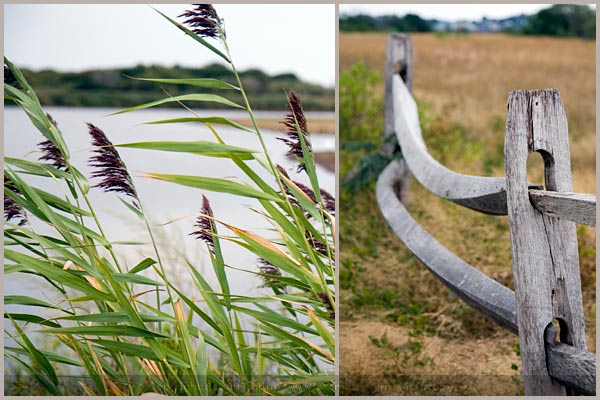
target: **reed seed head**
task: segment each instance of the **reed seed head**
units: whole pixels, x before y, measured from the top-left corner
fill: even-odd
[[[335,214],[335,199],[330,193],[323,189],[320,189],[321,198],[323,203],[322,203],[325,210],[332,214]]]
[[[317,296],[330,312],[329,316],[331,319],[335,319],[335,312],[331,302],[327,293],[323,292],[319,292],[318,294],[317,292]]]
[[[209,202],[208,198],[202,194],[202,207],[201,212],[198,216],[196,220],[195,226],[197,230],[189,234],[197,237],[195,238],[202,240],[207,243],[210,249],[214,252],[214,241],[213,236],[214,228],[213,221],[214,215]]]
[[[214,8],[211,4],[193,4],[197,6],[192,10],[187,10],[182,14],[178,16],[181,18],[186,18],[183,22],[183,24],[188,26],[194,33],[201,37],[214,38],[225,38],[225,33],[223,25],[223,21],[218,15]]]
[[[276,165],[277,170],[281,173],[281,175],[287,178],[288,179],[290,179],[289,174],[287,172],[281,165],[277,164]]]
[[[25,216],[24,211],[19,204],[17,204],[10,196],[9,198],[5,193],[4,198],[4,215],[5,221],[9,221],[13,219],[19,220],[18,225],[21,226],[27,222]],[[22,193],[17,189],[12,181],[5,174],[4,179],[4,186],[11,191],[19,195]]]
[[[95,148],[93,151],[94,155],[89,159],[89,165],[97,169],[90,176],[94,178],[103,178],[100,182],[94,186],[102,189],[106,192],[115,192],[124,194],[138,200],[137,194],[128,171],[118,152],[102,130],[91,123],[87,123],[89,133],[92,138],[92,144]],[[134,200],[133,205],[140,208]]]
[[[60,151],[56,146],[51,140],[47,140],[37,143],[43,155],[37,159],[43,161],[49,161],[55,168],[60,169],[67,169],[64,157]],[[49,121],[57,128],[58,128],[56,121],[52,117],[48,112],[46,115]]]
[[[335,214],[335,199],[330,193],[323,189],[320,189],[321,199],[322,200],[321,207],[326,210],[331,214]],[[310,198],[313,203],[318,204],[314,191],[312,189],[298,181],[292,181],[296,186]],[[295,206],[300,207],[300,203],[294,196],[288,186],[284,184],[284,189],[287,196],[291,204]],[[277,165],[277,169],[278,169],[280,173],[289,179],[286,171],[279,165]],[[310,214],[306,213],[307,218],[310,218]]]
[[[276,277],[282,276],[282,273],[280,269],[262,258],[259,258],[258,261],[259,266],[258,267],[261,274],[261,278],[265,284],[261,286],[275,285],[284,289],[285,289],[285,285],[280,282]]]
[[[302,147],[299,135],[301,133],[306,147],[309,152],[313,150],[310,141],[307,123],[300,101],[299,97],[295,92],[291,91],[288,97],[288,108],[290,112],[281,123],[287,128],[287,137],[278,137],[277,139],[282,141],[290,148],[286,154],[287,155],[295,155],[299,160],[299,164],[296,171],[299,172],[306,169]]]

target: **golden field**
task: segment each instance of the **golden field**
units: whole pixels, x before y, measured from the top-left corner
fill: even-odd
[[[498,34],[452,35],[440,38],[432,34],[413,34],[414,62],[414,96],[417,100],[432,103],[432,112],[437,115],[447,111],[451,120],[457,121],[480,137],[492,142],[503,141],[504,131],[494,133],[490,127],[499,122],[504,123],[508,93],[513,90],[558,88],[565,107],[569,128],[575,191],[595,194],[595,174],[591,176],[587,173],[595,167],[595,58],[595,41],[538,37],[511,36]],[[383,77],[385,56],[386,35],[378,33],[368,34],[345,33],[340,35],[340,68],[342,72],[361,60],[369,68],[380,72]]]
[[[435,279],[404,247],[378,213],[373,187],[354,196],[342,196],[340,215],[340,356],[341,394],[390,395],[522,395],[518,338],[473,311]],[[506,103],[510,90],[559,88],[569,124],[574,191],[595,194],[595,41],[488,34],[453,35],[413,34],[414,60],[414,97],[424,110],[427,120],[422,119],[424,139],[434,157],[446,166],[458,172],[489,176],[504,176],[503,151]],[[409,211],[439,241],[460,257],[489,276],[512,288],[510,241],[507,218],[482,215],[438,198],[413,181]],[[382,100],[386,34],[340,33],[340,71],[342,75],[359,62],[380,74],[372,95]],[[578,225],[578,232],[588,350],[596,352],[595,229]],[[341,150],[340,162],[342,175],[365,154]],[[530,161],[530,181],[542,182],[543,167],[541,159]],[[375,143],[381,140],[380,130],[365,138]],[[340,143],[348,140],[340,130]],[[344,377],[354,376],[351,386]]]

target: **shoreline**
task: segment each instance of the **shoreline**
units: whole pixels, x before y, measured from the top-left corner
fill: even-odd
[[[322,134],[324,133],[331,134],[335,133],[335,119],[329,118],[313,118],[308,121],[308,128],[311,134]],[[257,122],[260,128],[278,131],[283,131],[283,126],[281,123],[283,116],[280,118],[257,118]],[[247,127],[252,128],[252,123],[250,119],[244,118],[233,118],[232,121],[233,121]]]
[[[307,123],[311,134],[317,135],[322,134],[334,134],[335,130],[335,119],[329,118],[313,118]],[[330,172],[335,173],[335,151],[325,150],[327,151],[315,151],[314,156],[315,162]],[[283,125],[281,123],[281,119],[271,118],[256,118],[260,129],[267,129],[282,132]],[[231,119],[235,122],[248,127],[252,129],[252,124],[250,119]]]
[[[335,173],[335,151],[325,151],[323,152],[315,152],[314,154],[315,162],[323,167],[329,171]]]

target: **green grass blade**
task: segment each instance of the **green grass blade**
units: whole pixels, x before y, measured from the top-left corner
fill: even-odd
[[[135,274],[140,272],[150,267],[151,266],[156,264],[156,261],[150,258],[146,258],[139,263],[132,269],[129,272],[129,274]]]
[[[40,325],[58,328],[60,325],[39,316],[30,314],[16,313],[7,313],[5,312],[3,317],[17,321],[21,321],[39,324]]]
[[[225,179],[205,177],[181,175],[150,173],[145,173],[148,178],[176,183],[180,185],[198,188],[215,192],[226,193],[240,196],[281,202],[281,199],[258,190],[247,184],[242,184],[230,181]]]
[[[215,320],[197,306],[194,301],[189,298],[176,288],[175,287],[171,287],[177,294],[188,306],[191,310],[203,320],[211,326],[218,334],[223,335],[222,329]]]
[[[124,282],[128,283],[145,285],[158,286],[164,286],[164,284],[146,277],[139,275],[124,273],[113,273],[113,278],[118,282]]]
[[[56,318],[56,320],[70,320],[75,321],[96,322],[114,324],[126,322],[130,322],[129,316],[124,312],[104,312],[104,313],[76,315]],[[140,313],[140,318],[145,322],[174,322],[174,318],[167,315],[160,315]]]
[[[198,376],[200,388],[200,394],[203,396],[209,396],[207,377],[209,373],[209,367],[206,348],[206,343],[201,333],[198,337],[198,343],[196,349],[196,358],[195,356],[196,369]]]
[[[79,367],[83,367],[83,365],[79,362],[63,356],[58,355],[58,354],[46,351],[41,351],[44,355],[49,361]],[[4,349],[10,351],[14,353],[26,355],[28,354],[27,350],[20,348],[6,346]]]
[[[59,210],[67,212],[72,214],[76,214],[89,217],[93,214],[76,206],[67,201],[56,196],[52,194],[37,188],[33,188],[36,192],[48,205],[53,207]]]
[[[4,295],[4,305],[14,304],[21,305],[38,307],[55,309],[61,311],[70,312],[62,308],[39,299],[28,296],[20,295]]]
[[[156,150],[172,152],[182,152],[213,157],[230,158],[233,154],[242,159],[248,160],[254,158],[252,154],[259,151],[207,141],[157,141],[153,142],[139,142],[114,145],[116,147],[135,148],[139,149]]]
[[[150,347],[127,342],[115,341],[103,339],[91,339],[91,341],[107,349],[121,353],[129,356],[152,360],[156,362],[161,360],[156,356],[154,352]],[[174,352],[167,350],[167,359],[173,366],[185,368],[189,368],[189,364],[184,361]]]
[[[50,165],[42,163],[35,162],[9,157],[4,157],[5,163],[20,168],[30,174],[41,176],[61,178],[64,179],[72,179],[72,175],[69,173],[58,169]]]
[[[252,370],[248,352],[245,351],[248,347],[245,336],[240,323],[237,313],[233,313],[234,317],[235,328],[237,336],[237,340],[239,347],[242,351],[241,352],[241,358],[243,371],[245,377],[250,378],[252,377]]]
[[[144,220],[144,215],[139,209],[135,207],[125,200],[122,197],[118,196],[119,200],[131,211],[136,215],[139,219]]]
[[[111,294],[97,290],[84,280],[69,272],[55,266],[50,263],[22,254],[10,249],[5,249],[5,257],[13,261],[26,265],[31,269],[37,272],[53,281],[62,283],[63,285],[82,292],[98,300],[112,302],[116,301],[115,297]]]
[[[296,320],[283,316],[277,311],[273,310],[269,310],[269,312],[260,311],[248,308],[232,305],[233,309],[244,314],[254,317],[258,321],[272,323],[282,327],[287,327],[296,331],[303,332],[312,335],[318,335],[318,331],[313,329],[308,326],[296,321]]]
[[[101,326],[83,326],[73,327],[51,328],[35,331],[51,334],[71,334],[89,336],[115,336],[119,337],[123,336],[132,337],[157,338],[166,338],[166,335],[131,326],[123,325],[103,325]]]
[[[304,349],[310,353],[317,355],[329,362],[334,362],[335,360],[332,354],[329,353],[315,344],[304,338],[293,334],[282,329],[272,324],[262,321],[263,329],[271,335],[290,342]]]
[[[307,309],[308,315],[311,321],[319,333],[319,335],[324,341],[328,349],[331,354],[335,355],[335,339],[333,333],[330,329],[325,326],[321,321],[314,313],[314,312],[309,309]]]
[[[208,88],[213,89],[240,90],[237,86],[231,84],[217,79],[211,78],[199,78],[177,79],[149,78],[143,78],[129,77],[129,78],[137,80],[180,85],[188,85],[197,87]]]
[[[212,102],[223,104],[235,108],[243,108],[243,107],[221,96],[213,94],[186,94],[177,96],[165,98],[136,106],[125,109],[109,114],[110,115],[115,115],[134,111],[149,108],[160,105],[175,102],[189,101]]]
[[[181,304],[179,299],[173,303],[176,323],[175,321],[176,330],[178,335],[179,343],[182,347],[179,351],[184,357],[189,366],[193,383],[190,388],[190,394],[197,395],[200,393],[200,383],[198,380],[198,372],[196,368],[196,356],[193,350],[191,337],[188,328],[188,324],[185,318]]]
[[[225,125],[241,130],[256,134],[256,131],[228,119],[220,117],[190,117],[186,118],[181,118],[169,119],[146,122],[143,124],[160,124],[181,123],[196,122],[201,123],[205,123]]]

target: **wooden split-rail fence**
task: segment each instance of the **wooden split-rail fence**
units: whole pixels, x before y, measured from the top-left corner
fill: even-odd
[[[576,223],[595,227],[596,213],[596,195],[573,193],[566,117],[558,90],[553,89],[511,92],[508,97],[505,144],[506,177],[483,177],[460,174],[444,167],[429,154],[422,137],[416,102],[411,95],[413,76],[412,42],[408,35],[393,33],[388,36],[386,55],[386,75],[384,125],[384,138],[395,134],[397,141],[384,140],[384,152],[390,155],[401,150],[402,157],[389,163],[378,178],[376,190],[378,204],[387,222],[412,253],[439,279],[472,307],[519,336],[525,395],[596,395],[596,356],[586,350],[584,322],[576,230]],[[409,187],[411,172],[419,183],[436,195],[473,210],[492,215],[508,215],[510,232],[515,291],[488,277],[441,245],[412,218],[402,202]],[[528,183],[526,161],[531,152],[539,152],[544,160],[545,187]]]

